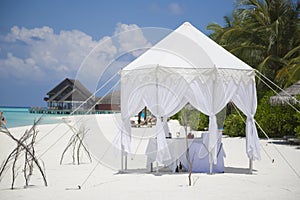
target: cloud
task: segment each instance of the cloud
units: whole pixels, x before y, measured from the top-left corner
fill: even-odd
[[[140,52],[147,48],[149,48],[151,45],[144,36],[142,31],[137,25],[133,24],[130,25],[118,23],[116,28],[115,33],[114,33],[118,40],[119,45],[120,43],[119,52],[121,53],[130,51],[136,56],[140,55]]]
[[[98,83],[105,83],[118,73],[120,69],[124,67],[131,61],[140,54],[142,50],[151,46],[145,37],[141,29],[137,25],[133,24],[126,24],[118,23],[115,28],[114,35],[110,37],[107,36],[101,39],[97,45],[82,64],[80,69],[77,74],[77,79],[81,81],[90,91],[94,91],[97,89]],[[124,60],[125,56],[127,58]]]
[[[173,3],[175,2],[171,3],[168,5],[168,10],[172,13],[170,14],[176,15],[180,15],[184,12],[184,8],[180,5],[177,3]]]
[[[14,26],[6,36],[2,37],[0,42],[5,44],[6,49],[2,49],[1,53],[0,66],[1,76],[10,77],[18,79],[25,79],[39,81],[48,80],[52,78],[61,78],[67,75],[74,74],[77,69],[84,58],[92,49],[97,43],[97,41],[93,41],[91,37],[84,33],[78,30],[68,31],[62,31],[56,35],[51,27],[33,28],[34,29],[21,28]]]
[[[120,54],[138,48],[149,47],[151,44],[147,42],[142,32],[137,25],[132,24],[130,25],[120,23],[116,25],[115,36],[111,37],[106,36],[97,41],[87,34],[79,30],[63,30],[57,33],[52,28],[47,26],[29,29],[28,28],[15,26],[11,28],[10,32],[5,35],[0,35],[0,44],[1,48],[0,55],[0,78],[19,80],[23,80],[39,82],[53,80],[53,79],[60,80],[66,77],[74,78],[77,73],[86,72],[85,77],[95,80],[99,78],[106,66]]]
[[[36,64],[34,60],[32,58],[22,59],[15,57],[12,53],[8,53],[6,59],[1,59],[0,62],[0,74],[3,76],[15,78],[20,79],[24,79],[26,80],[28,78],[32,80],[36,80],[39,76],[40,77],[44,76],[44,74],[41,70]],[[13,73],[16,72],[18,73]]]

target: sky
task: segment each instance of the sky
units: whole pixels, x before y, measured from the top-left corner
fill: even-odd
[[[90,80],[94,83],[92,91],[102,86],[99,77],[105,74],[112,76],[117,71],[111,70],[107,67],[105,73],[99,69],[109,65],[113,59],[137,47],[149,47],[153,44],[141,29],[149,27],[167,32],[166,30],[174,30],[182,24],[187,21],[206,34],[210,32],[205,27],[212,22],[224,25],[224,16],[231,15],[235,5],[235,0],[182,0],[178,1],[172,0],[119,0],[32,0],[0,0],[0,106],[47,106],[44,100],[45,94],[66,78]],[[110,68],[114,65],[122,66],[127,64],[120,59],[117,64],[110,64]],[[155,35],[156,31],[147,31],[149,35]],[[128,59],[138,55],[132,54],[132,56],[126,54]]]

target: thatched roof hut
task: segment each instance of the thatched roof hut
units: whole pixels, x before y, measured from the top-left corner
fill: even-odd
[[[300,79],[299,81],[287,88],[283,91],[279,92],[277,95],[273,96],[270,97],[270,101],[271,105],[285,104],[286,102],[290,102],[291,104],[295,104],[300,102],[298,101],[297,100],[297,95],[299,95],[300,93]]]
[[[89,99],[89,101],[85,104],[92,105],[93,105],[95,101],[95,97],[93,98],[89,98],[94,95],[80,82],[80,81],[67,78],[64,80],[47,93],[48,97],[45,97],[44,100],[47,101],[48,107],[48,108],[53,109],[74,109],[75,106],[75,108],[82,103]],[[78,104],[79,105],[74,105],[74,104]]]

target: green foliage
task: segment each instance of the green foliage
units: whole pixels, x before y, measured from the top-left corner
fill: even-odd
[[[236,7],[231,16],[225,16],[225,26],[223,27],[215,23],[208,24],[207,29],[212,31],[211,38],[219,44],[251,66],[255,68],[278,85],[282,87],[286,87],[296,82],[300,79],[300,26],[299,13],[300,5],[297,1],[287,0],[236,0]],[[281,137],[285,135],[293,135],[297,134],[300,138],[300,114],[288,105],[270,106],[269,97],[275,94],[268,92],[269,88],[261,81],[257,79],[257,84],[258,106],[255,118],[262,128],[267,133],[269,137]],[[240,135],[242,130],[240,117],[234,112],[226,117],[224,133],[235,136]],[[259,131],[260,137],[264,137],[263,133]],[[296,105],[298,111],[300,108],[300,104]]]
[[[177,113],[169,119],[173,119],[178,120],[181,125],[185,125],[183,121],[182,122],[183,117],[187,122],[190,127],[191,125],[192,130],[201,131],[201,130],[205,130],[208,126],[209,120],[208,116],[205,115],[199,111],[195,109],[188,109],[184,108],[179,112]]]
[[[283,87],[290,85],[300,79],[300,44],[299,7],[296,2],[289,0],[238,0],[236,3],[236,8],[233,12],[232,17],[224,16],[226,22],[224,27],[214,23],[208,25],[207,29],[212,30],[211,38],[235,55]],[[266,91],[269,89],[258,81],[258,86],[260,90]]]
[[[199,119],[200,113],[199,111],[191,107],[184,107],[181,111],[181,122],[185,127],[185,125],[190,126],[191,129],[194,130],[198,130],[199,123]]]
[[[245,117],[242,119],[238,113],[234,113],[229,115],[228,115],[225,120],[224,129],[224,134],[229,136],[232,137],[237,137],[239,136],[244,137],[245,135],[245,125],[244,120],[245,122]]]
[[[199,124],[197,130],[200,131],[206,130],[208,127],[209,121],[209,117],[205,115],[202,113],[200,113],[199,120]]]
[[[278,137],[280,138],[286,135],[295,135],[295,131],[297,126],[299,126],[299,118],[297,121],[297,116],[296,112],[291,106],[284,104],[274,106],[270,105],[270,97],[275,94],[272,92],[268,92],[260,101],[258,105],[257,110],[255,117],[255,118],[258,123],[262,128],[268,135],[270,137]],[[260,137],[264,137],[264,133],[260,132],[259,131]]]
[[[270,97],[275,94],[272,92],[267,92],[261,100],[259,101],[256,114],[255,119],[259,125],[266,133],[269,137],[276,138],[281,138],[287,135],[297,135],[300,139],[300,114],[296,111],[290,106],[286,104],[282,104],[274,106],[270,104]],[[228,115],[225,122],[224,134],[231,136],[245,136],[245,122],[246,118],[243,114],[243,120],[235,110],[232,114]],[[265,137],[263,132],[257,126],[260,139]],[[300,104],[294,106],[299,110],[300,108]]]
[[[174,115],[170,117],[170,119],[175,120],[180,120],[181,114],[179,111],[178,113],[177,113]]]

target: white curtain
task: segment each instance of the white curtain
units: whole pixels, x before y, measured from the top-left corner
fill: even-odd
[[[178,73],[177,69],[169,69],[157,66],[150,69],[142,70],[128,71],[121,75],[121,100],[122,122],[119,131],[119,138],[122,134],[122,143],[126,152],[130,152],[130,117],[133,116],[146,106],[157,117],[157,161],[161,162],[170,158],[165,136],[168,135],[167,118],[181,110],[184,105],[188,102],[197,109],[209,116],[209,136],[206,144],[208,149],[211,154],[210,161],[216,164],[217,160],[217,150],[218,130],[216,114],[222,110],[231,99],[248,117],[247,124],[247,148],[248,156],[254,159],[260,159],[257,132],[253,116],[256,110],[256,92],[254,79],[250,83],[248,74],[240,73],[232,74],[225,71],[215,69],[209,70],[205,70],[205,73],[197,73],[192,80],[192,74],[186,72]],[[242,79],[248,80],[246,81],[239,81]]]
[[[254,118],[254,116],[256,112],[257,104],[257,100],[255,83],[254,79],[246,83],[241,83],[236,93],[233,98],[233,101],[236,106],[247,116],[246,129],[246,151],[249,159],[255,160],[259,160],[261,159],[260,154],[260,147],[258,135],[256,126]]]
[[[157,154],[156,161],[161,162],[171,159],[166,140],[166,136],[169,134],[169,130],[167,122],[168,117],[173,115],[180,111],[183,106],[188,102],[184,97],[187,90],[188,90],[188,86],[185,80],[176,74],[177,81],[174,81],[166,72],[160,71],[157,75],[157,82],[147,85],[145,85],[145,90],[144,97],[144,101],[148,109],[154,114],[157,119],[156,125],[157,141]]]
[[[199,79],[195,79],[191,82],[190,86],[193,92],[194,97],[188,98],[189,102],[197,109],[204,113],[204,114],[209,116],[209,136],[207,137],[208,141],[204,141],[208,150],[211,154],[210,161],[211,162],[217,163],[217,150],[218,130],[216,114],[222,110],[231,99],[236,90],[237,86],[235,82],[232,80],[227,83],[221,78],[213,78],[213,75],[212,78],[204,82]],[[199,154],[200,157],[204,157],[201,154],[206,152],[200,151]]]
[[[141,87],[139,87],[137,91],[136,87],[139,82],[137,79],[122,79],[121,82],[121,121],[119,125],[118,126],[117,134],[113,142],[114,144],[117,148],[121,148],[121,144],[122,144],[122,148],[125,153],[130,153],[131,151],[130,144],[131,146],[131,129],[130,118],[143,109],[145,105],[143,101],[143,96],[141,95],[145,92],[144,91],[145,88]]]

